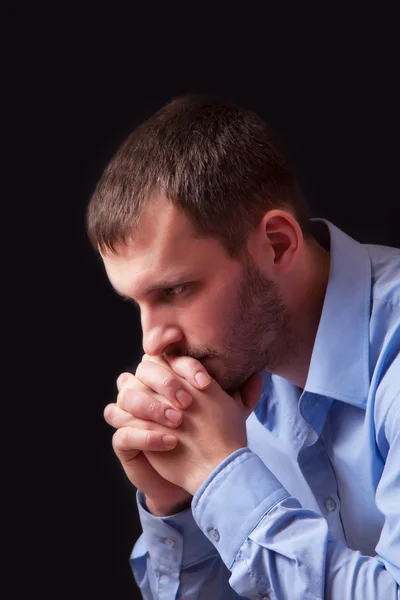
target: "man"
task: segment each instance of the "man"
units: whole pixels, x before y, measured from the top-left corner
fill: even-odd
[[[143,531],[131,554],[132,571],[145,599],[246,598],[367,600],[400,598],[400,251],[393,248],[359,244],[326,220],[310,219],[296,178],[263,121],[253,113],[225,103],[189,96],[174,100],[132,133],[107,166],[88,205],[87,230],[94,247],[100,252],[109,280],[117,292],[140,306],[144,356],[135,374],[123,373],[118,379],[118,398],[105,409],[105,420],[116,429],[112,445],[130,481],[138,490],[138,508]]]

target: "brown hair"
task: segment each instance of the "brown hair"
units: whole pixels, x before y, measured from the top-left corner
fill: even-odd
[[[256,225],[263,213],[272,208],[280,207],[289,209],[298,221],[305,236],[309,236],[309,219],[308,210],[295,175],[263,120],[254,113],[227,102],[189,95],[172,101],[134,130],[120,147],[104,171],[88,204],[86,216],[87,233],[94,248],[105,253],[107,249],[115,252],[119,243],[128,243],[133,237],[141,215],[154,194],[161,193],[177,207],[189,216],[198,235],[218,238],[231,256],[237,256],[243,247],[250,229]]]

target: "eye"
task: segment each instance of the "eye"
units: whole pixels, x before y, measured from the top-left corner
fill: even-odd
[[[182,284],[180,285],[168,288],[165,288],[164,291],[165,296],[175,296],[181,293],[186,285]]]

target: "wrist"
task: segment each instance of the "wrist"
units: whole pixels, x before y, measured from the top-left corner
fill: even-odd
[[[145,495],[145,502],[147,509],[153,516],[160,517],[164,517],[171,516],[180,512],[187,510],[191,506],[192,496],[180,501],[176,502],[167,502],[164,500],[155,499]]]
[[[233,445],[229,448],[227,448],[217,456],[208,462],[207,466],[200,467],[196,472],[191,472],[190,476],[183,486],[193,497],[198,490],[216,469],[230,456],[239,449],[246,447],[246,445]]]

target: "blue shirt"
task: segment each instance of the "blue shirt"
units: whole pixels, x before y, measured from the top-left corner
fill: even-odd
[[[135,579],[145,599],[228,600],[235,598],[309,600],[328,598],[339,600],[392,600],[400,596],[400,249],[359,243],[325,220],[314,220],[313,227],[328,228],[331,259],[329,280],[304,392],[281,377],[262,373],[263,387],[259,402],[247,422],[248,446],[233,453],[207,478],[193,498],[191,509],[169,517],[153,517],[146,509],[142,494],[138,491],[138,508],[143,532],[135,545],[130,560]]]

